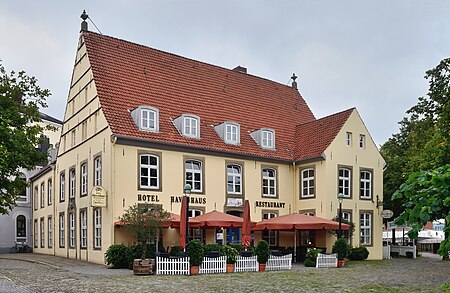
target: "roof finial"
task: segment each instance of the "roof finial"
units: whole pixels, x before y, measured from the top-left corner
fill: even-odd
[[[81,31],[88,31],[88,25],[86,21],[87,18],[89,17],[85,10],[83,10],[83,12],[80,17],[82,18],[80,19],[84,19],[83,20],[81,24]]]
[[[296,81],[297,77],[294,72],[291,78],[292,80],[292,88],[296,90],[298,90],[297,83]]]

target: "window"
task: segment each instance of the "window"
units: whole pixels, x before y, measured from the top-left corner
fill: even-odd
[[[230,194],[242,194],[242,177],[241,166],[237,165],[228,165],[227,168],[227,192]]]
[[[203,237],[203,229],[201,228],[190,228],[189,231],[189,241],[197,239],[198,240],[202,241]],[[203,211],[201,210],[193,209],[189,209],[188,216],[190,217],[194,217],[199,216],[203,214]]]
[[[88,172],[87,163],[83,163],[81,166],[80,175],[81,176],[80,181],[81,184],[80,188],[81,196],[87,195],[88,176]]]
[[[66,247],[65,246],[65,217],[64,213],[61,213],[59,216],[59,246],[62,248]]]
[[[47,197],[48,205],[52,205],[52,181],[50,178],[47,183]]]
[[[372,173],[369,171],[361,171],[360,174],[360,197],[363,199],[371,199],[372,197]]]
[[[39,193],[38,195],[39,190],[38,192],[38,187],[35,187],[34,190],[34,210],[37,210],[38,208],[38,203],[39,201],[38,197]]]
[[[363,148],[364,150],[365,146],[365,135],[360,134],[359,140],[359,144],[360,148]]]
[[[65,175],[66,174],[62,173],[60,175],[60,202],[63,202],[65,199]]]
[[[351,212],[347,211],[342,211],[342,218],[343,222],[347,223],[351,223]],[[347,244],[351,244],[350,230],[342,230],[342,236],[347,240]]]
[[[372,219],[372,214],[367,212],[362,212],[360,215],[360,244],[363,245],[371,245],[371,238],[372,222],[371,217]]]
[[[87,121],[83,121],[85,122],[82,122],[82,141],[86,140],[87,136]]]
[[[268,168],[264,168],[262,172],[263,172],[262,188],[263,192],[263,196],[275,197],[276,195],[276,170],[274,169]]]
[[[18,215],[16,219],[16,241],[26,241],[26,220],[25,216],[21,215]]]
[[[38,236],[38,221],[36,218],[34,221],[34,247],[37,248],[38,248],[38,241],[39,243]]]
[[[278,231],[270,230],[264,230],[262,234],[262,239],[268,242],[269,246],[278,246]],[[277,217],[277,215],[276,213],[268,212],[264,212],[263,215],[263,220],[269,219]]]
[[[73,213],[69,213],[69,247],[71,248],[75,248],[75,214]]]
[[[69,172],[69,198],[74,198],[75,196],[75,169],[71,169]]]
[[[97,186],[101,186],[102,182],[102,164],[101,157],[96,157],[94,161],[94,185]]]
[[[76,129],[72,130],[71,135],[72,139],[72,143],[71,145],[73,148],[76,144],[76,130],[74,130]]]
[[[274,147],[274,134],[272,131],[264,130],[262,132],[261,147],[266,148],[273,149]]]
[[[41,183],[41,192],[40,201],[41,205],[40,203],[41,208],[44,208],[45,204],[45,188],[44,183]]]
[[[140,187],[148,189],[159,189],[159,157],[154,155],[143,154],[145,155],[140,155]]]
[[[189,160],[185,162],[185,184],[190,184],[192,188],[191,191],[194,192],[202,192],[202,162],[198,161]]]
[[[48,247],[51,248],[52,248],[53,244],[53,232],[52,221],[52,217],[48,217]]]
[[[40,221],[40,239],[41,245],[40,243],[41,248],[44,248],[45,246],[45,231],[44,222],[44,218],[41,218]]]
[[[350,132],[346,132],[346,144],[347,146],[351,146],[352,144],[352,133]]]
[[[87,248],[87,210],[81,210],[80,213],[80,247],[83,248]]]
[[[301,176],[302,176],[301,182],[302,198],[314,197],[315,195],[315,170],[313,169],[306,169],[301,172]]]
[[[94,211],[94,248],[99,249],[97,248],[101,248],[101,208],[95,208]]]
[[[350,189],[351,183],[351,170],[347,168],[339,168],[339,185],[338,189],[340,190],[337,192],[344,195],[344,197],[351,197],[351,187]]]
[[[184,119],[183,135],[190,137],[194,137],[195,138],[199,137],[198,132],[199,127],[198,126],[198,119],[193,117],[187,116],[188,117],[184,117]]]
[[[156,125],[157,121],[157,112],[149,109],[142,109],[141,112],[141,128],[145,130],[156,131],[157,131]]]
[[[301,230],[300,233],[300,244],[303,245],[308,246],[315,245],[316,243],[316,231],[314,230]]]
[[[225,142],[231,144],[239,144],[239,129],[238,125],[232,124],[226,124],[225,127]]]
[[[19,191],[18,196],[16,200],[18,202],[27,202],[27,189],[26,185],[27,185],[26,181],[26,177],[22,172],[19,177],[21,181],[22,181],[24,185],[22,187]]]

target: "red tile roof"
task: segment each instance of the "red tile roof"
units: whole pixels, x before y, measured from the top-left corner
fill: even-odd
[[[298,91],[290,87],[262,78],[204,63],[111,37],[91,32],[82,32],[102,108],[113,134],[152,141],[222,152],[227,152],[285,160],[293,160],[297,153],[302,153],[305,148],[298,148],[296,136],[300,134],[297,125],[315,121],[315,117]],[[159,109],[159,133],[139,131],[134,122],[129,111],[141,105],[148,105]],[[183,114],[194,114],[200,117],[200,139],[187,138],[179,134],[171,120]],[[233,121],[240,124],[240,146],[225,144],[212,127],[225,121]],[[264,127],[275,129],[276,138],[276,151],[260,149],[249,133]]]
[[[350,115],[355,109],[353,108],[307,123],[299,125],[298,124],[296,132],[297,148],[295,154],[295,160],[298,161],[316,158],[320,157],[328,146],[330,145]]]

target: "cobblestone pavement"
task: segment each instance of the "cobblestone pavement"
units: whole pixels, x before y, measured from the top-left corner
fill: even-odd
[[[302,265],[295,264],[291,271],[282,271],[223,274],[194,276],[134,276],[131,270],[123,269],[109,269],[105,266],[58,257],[35,254],[0,255],[0,292],[181,292],[289,292],[440,292],[439,286],[444,283],[450,284],[450,262],[442,262],[439,257],[428,255],[415,259],[400,258],[380,261],[351,261],[348,266],[340,269],[325,269],[307,268]]]

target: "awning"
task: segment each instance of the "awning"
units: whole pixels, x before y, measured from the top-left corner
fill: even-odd
[[[243,225],[243,218],[224,213],[215,210],[193,218],[192,219],[200,222],[200,227],[205,228],[241,228]],[[253,221],[250,225],[255,224]]]
[[[339,230],[339,223],[334,221],[314,216],[307,215],[301,214],[287,214],[258,222],[252,229],[257,231],[266,230],[283,230],[287,231],[294,230]],[[350,230],[350,225],[342,223],[340,228],[343,230]]]

